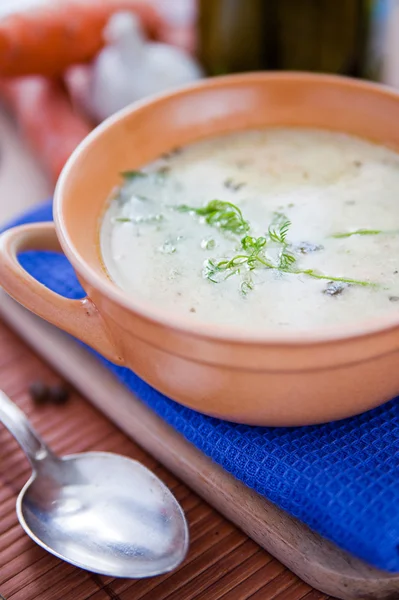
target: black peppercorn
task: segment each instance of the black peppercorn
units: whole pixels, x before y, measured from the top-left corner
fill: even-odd
[[[50,401],[54,404],[58,405],[62,405],[66,403],[69,399],[70,393],[69,389],[63,384],[57,384],[50,387]]]
[[[49,401],[49,389],[47,385],[41,381],[36,381],[30,385],[29,390],[30,396],[34,403],[38,405],[42,405]]]

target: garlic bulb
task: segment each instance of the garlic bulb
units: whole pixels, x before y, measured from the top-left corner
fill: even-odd
[[[104,31],[106,46],[99,54],[91,68],[84,104],[96,121],[101,121],[122,108],[139,99],[201,78],[203,74],[201,69],[194,59],[179,48],[167,44],[146,40],[138,20],[133,13],[121,12],[112,16]]]

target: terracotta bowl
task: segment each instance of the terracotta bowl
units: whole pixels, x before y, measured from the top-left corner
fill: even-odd
[[[399,317],[373,320],[302,335],[283,334],[272,338],[266,330],[255,334],[193,323],[188,317],[171,313],[138,297],[127,295],[107,278],[99,253],[99,227],[110,191],[120,180],[121,171],[140,167],[173,147],[231,131],[279,125],[315,127],[341,131],[365,137],[399,150],[399,95],[389,89],[364,82],[331,76],[284,73],[257,73],[204,80],[198,84],[135,104],[103,123],[75,151],[62,173],[55,192],[54,211],[55,224],[38,224],[14,228],[0,237],[0,283],[8,293],[27,308],[91,346],[115,363],[129,367],[152,386],[174,400],[199,411],[233,421],[261,425],[302,425],[344,418],[377,406],[399,393]],[[72,301],[55,294],[30,277],[17,262],[16,254],[27,249],[57,249],[61,248],[72,264],[87,296],[83,301]]]

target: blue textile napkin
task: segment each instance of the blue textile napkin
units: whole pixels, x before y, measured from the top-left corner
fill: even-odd
[[[263,428],[234,424],[205,416],[181,406],[157,392],[126,368],[116,367],[98,355],[99,360],[125,385],[162,418],[199,449],[237,478],[341,547],[377,567],[394,572],[399,572],[399,405],[395,400],[357,417],[324,425],[299,428]],[[84,295],[72,268],[64,256],[47,252],[26,252],[21,257],[21,263],[38,280],[53,290],[69,298],[78,298]],[[26,214],[12,224],[52,220],[51,203],[45,203]]]

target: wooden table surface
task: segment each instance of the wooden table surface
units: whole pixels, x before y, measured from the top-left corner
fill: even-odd
[[[135,581],[96,576],[63,563],[34,544],[24,533],[18,523],[15,511],[16,496],[30,475],[29,464],[14,440],[4,428],[0,428],[0,593],[8,600],[218,600],[329,600],[326,595],[313,590],[226,520],[182,483],[129,439],[81,396],[74,392],[65,406],[35,406],[29,396],[29,385],[37,380],[52,384],[60,381],[60,377],[11,331],[0,320],[0,387],[26,412],[38,431],[57,453],[64,454],[89,450],[99,450],[117,452],[139,460],[156,473],[171,489],[182,505],[189,522],[191,542],[188,557],[179,569],[165,576]]]

